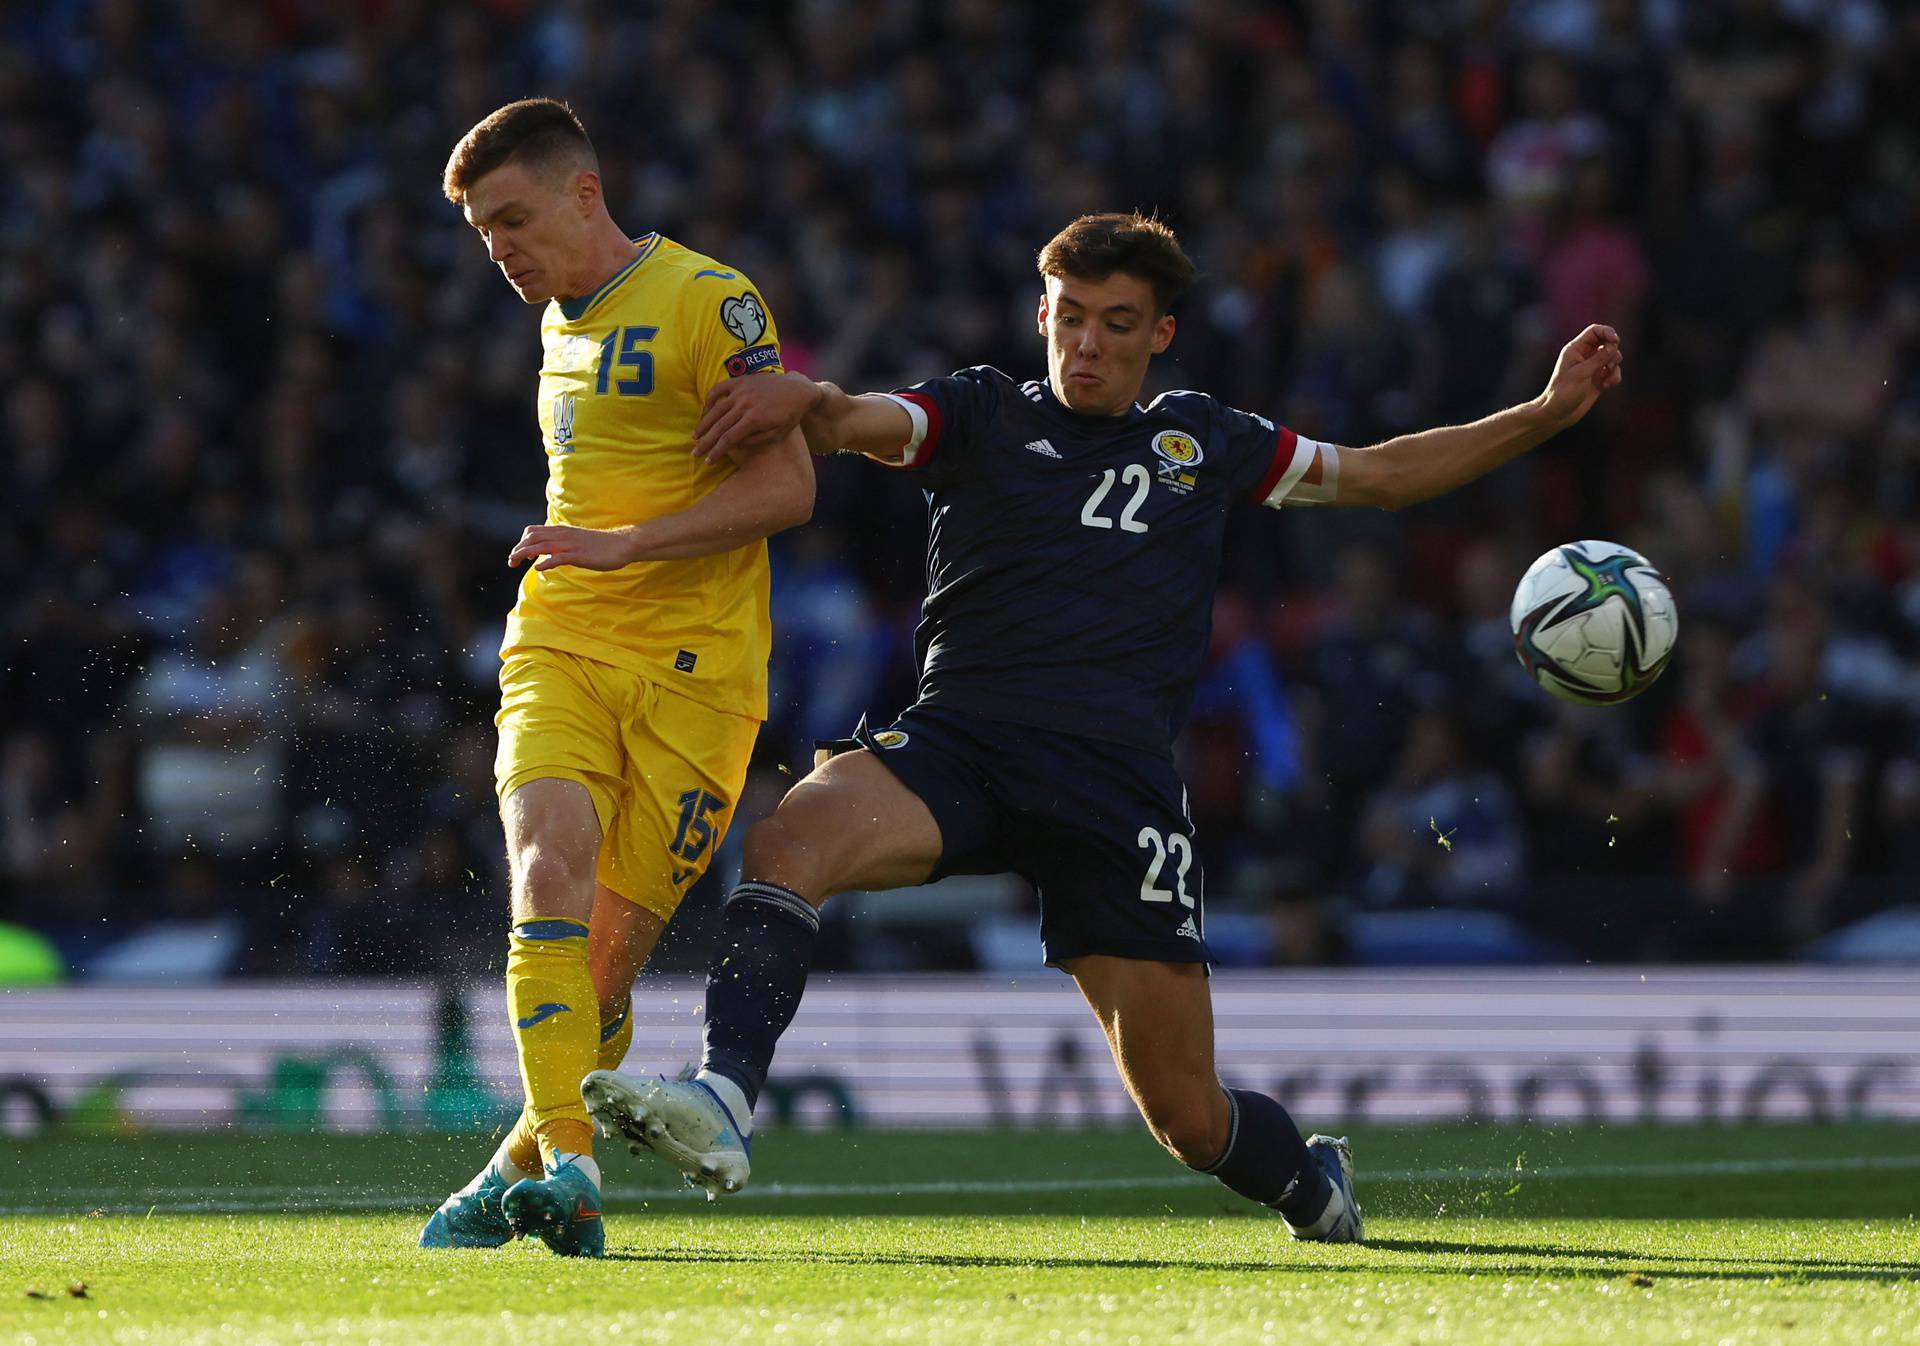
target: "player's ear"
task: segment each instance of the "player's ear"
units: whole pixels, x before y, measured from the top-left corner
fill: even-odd
[[[1162,314],[1156,321],[1151,348],[1151,354],[1159,354],[1165,351],[1172,341],[1175,331],[1175,318],[1170,314]]]
[[[572,195],[576,205],[584,215],[591,214],[600,201],[602,192],[602,185],[598,174],[590,169],[584,169],[575,174]]]
[[[1047,335],[1049,314],[1049,306],[1048,297],[1044,289],[1039,299],[1037,313],[1037,330],[1043,337]]]

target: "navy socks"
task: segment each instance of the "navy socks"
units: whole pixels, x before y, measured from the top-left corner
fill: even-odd
[[[1230,1190],[1276,1210],[1294,1226],[1309,1226],[1322,1215],[1332,1194],[1331,1184],[1308,1150],[1304,1140],[1284,1106],[1268,1096],[1247,1090],[1225,1089],[1231,1112],[1227,1143],[1217,1160],[1199,1170],[1215,1176]]]
[[[705,1020],[703,1068],[737,1083],[751,1108],[763,1086],[779,1037],[791,1023],[804,990],[819,929],[819,913],[801,896],[774,883],[742,882],[724,904],[718,942],[709,968]]]
[[[738,1085],[750,1110],[763,1086],[779,1039],[790,1024],[802,998],[819,930],[819,912],[797,894],[774,883],[742,882],[723,906],[720,934],[708,973],[703,1069]],[[1227,1142],[1219,1157],[1199,1170],[1213,1175],[1232,1191],[1278,1211],[1294,1226],[1309,1226],[1325,1212],[1333,1191],[1289,1114],[1278,1101],[1250,1090],[1226,1089],[1231,1115]]]

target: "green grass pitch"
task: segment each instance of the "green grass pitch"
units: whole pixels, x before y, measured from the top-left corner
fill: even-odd
[[[1548,1129],[1485,1125],[1354,1133],[1368,1247],[1294,1245],[1277,1220],[1176,1167],[1136,1131],[766,1133],[757,1146],[754,1190],[713,1206],[668,1184],[654,1164],[609,1151],[609,1260],[566,1262],[526,1243],[490,1251],[421,1253],[413,1241],[428,1210],[491,1151],[485,1138],[130,1134],[0,1142],[0,1343],[449,1343],[453,1346],[579,1346],[634,1342],[1033,1343],[1807,1343],[1920,1341],[1920,1128],[1905,1126]]]

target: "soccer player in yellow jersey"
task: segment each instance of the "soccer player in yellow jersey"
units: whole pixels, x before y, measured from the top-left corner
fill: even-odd
[[[707,392],[719,381],[782,369],[773,318],[744,274],[654,233],[630,239],[609,216],[593,147],[573,111],[552,99],[528,99],[497,109],[460,140],[445,169],[444,190],[487,244],[490,257],[525,302],[545,304],[537,412],[549,468],[546,522],[525,528],[507,563],[529,565],[503,639],[496,781],[512,879],[508,1004],[527,1102],[519,1122],[484,1171],[438,1209],[421,1234],[422,1247],[494,1246],[530,1233],[563,1255],[601,1255],[600,1181],[580,1079],[626,1053],[631,984],[680,900],[708,864],[729,824],[765,707],[770,634],[767,536],[807,520],[813,504],[813,469],[798,433],[769,455],[709,465],[690,453]]]

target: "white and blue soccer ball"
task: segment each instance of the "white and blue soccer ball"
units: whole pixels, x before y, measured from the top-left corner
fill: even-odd
[[[1641,554],[1615,543],[1589,540],[1554,547],[1537,559],[1519,581],[1510,612],[1517,656],[1526,669],[1549,693],[1582,704],[1607,705],[1629,700],[1649,687],[1667,666],[1678,637],[1678,617],[1672,593],[1655,568]]]

